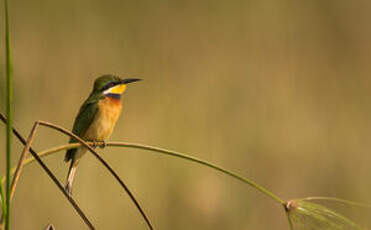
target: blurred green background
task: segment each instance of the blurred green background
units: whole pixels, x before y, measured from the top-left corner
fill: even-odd
[[[369,100],[371,93],[371,26],[371,1],[320,0],[302,1],[283,0],[213,1],[138,1],[100,0],[30,1],[10,1],[11,26],[14,64],[15,125],[26,136],[35,120],[45,120],[70,128],[80,106],[90,92],[95,78],[106,73],[144,78],[144,81],[130,86],[125,96],[123,113],[110,140],[144,143],[181,151],[212,162],[251,178],[270,189],[284,199],[321,195],[337,197],[370,203],[371,106]],[[100,151],[133,191],[157,229],[289,229],[282,207],[248,186],[212,170],[184,161],[148,152],[130,149],[107,148]],[[76,176],[73,195],[98,229],[146,229],[146,225],[126,194],[91,154],[86,154],[81,163]],[[57,229],[86,229],[84,224],[53,183],[36,163],[24,169],[12,207],[13,229],[40,229],[48,223],[53,223]],[[66,143],[69,138],[43,127],[38,134],[33,148],[40,151],[49,147]],[[44,159],[64,184],[68,168],[62,152]],[[359,223],[371,227],[371,213],[357,208],[344,208],[343,212]],[[1,111],[5,112],[4,67],[0,81]],[[19,142],[14,140],[14,164],[18,158],[21,150]],[[5,129],[1,124],[0,144],[4,151]],[[1,157],[0,171],[4,172],[5,162]],[[0,55],[1,61],[3,68],[4,55]]]

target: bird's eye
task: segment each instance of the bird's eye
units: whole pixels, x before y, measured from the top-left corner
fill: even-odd
[[[114,86],[116,84],[114,82],[110,82],[106,84],[102,89],[102,91],[106,90]]]

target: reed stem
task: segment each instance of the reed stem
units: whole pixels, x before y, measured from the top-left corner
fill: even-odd
[[[6,62],[7,96],[7,101],[6,112],[8,120],[7,124],[6,133],[6,193],[4,213],[5,219],[5,230],[10,230],[10,191],[11,185],[10,170],[11,172],[12,135],[13,111],[12,113],[13,103],[13,90],[12,67],[11,50],[10,37],[9,24],[8,1],[4,0],[5,16],[5,48]]]
[[[273,193],[262,186],[258,184],[252,180],[244,177],[238,174],[211,163],[186,154],[153,146],[133,143],[121,142],[106,142],[105,145],[107,146],[120,147],[124,147],[140,149],[159,153],[179,158],[197,163],[213,169],[223,173],[251,186],[264,194],[280,204],[284,205],[286,202]],[[79,143],[74,143],[72,144],[68,144],[51,148],[43,151],[39,153],[39,157],[43,157],[60,151],[78,147],[82,145]],[[35,160],[31,157],[24,160],[24,166],[29,164]],[[90,142],[86,142],[87,144],[92,145],[103,145],[103,143],[95,142],[96,143]],[[3,183],[4,178],[2,178],[0,182]],[[11,171],[14,172],[15,168]]]

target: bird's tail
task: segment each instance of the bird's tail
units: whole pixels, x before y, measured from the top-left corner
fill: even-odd
[[[71,162],[67,177],[65,189],[68,194],[71,195],[72,193],[72,185],[74,178],[76,170],[78,165],[76,161],[76,164],[75,162],[72,158]]]

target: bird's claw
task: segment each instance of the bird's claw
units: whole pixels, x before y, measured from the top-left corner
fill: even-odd
[[[91,146],[92,148],[96,148],[98,146],[98,142],[94,141],[90,141],[92,142]]]
[[[104,148],[107,146],[106,142],[104,141],[103,140],[101,145],[98,146],[103,149]]]
[[[92,142],[91,147],[94,148],[98,147],[103,148],[107,147],[105,146],[107,145],[105,141],[90,141]]]

